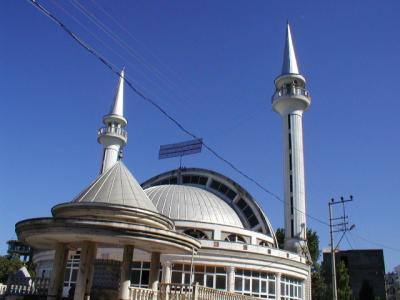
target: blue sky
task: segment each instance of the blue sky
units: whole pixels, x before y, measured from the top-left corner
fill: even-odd
[[[328,220],[328,202],[330,198],[354,196],[355,201],[347,206],[350,220],[356,227],[340,245],[342,249],[384,248],[386,270],[390,271],[400,263],[398,223],[400,207],[398,193],[400,160],[399,156],[398,87],[400,60],[399,1],[350,1],[124,1],[43,1],[41,2],[118,67],[126,66],[126,76],[140,89],[213,147],[222,155],[278,195],[283,195],[281,120],[271,109],[270,98],[274,90],[273,81],[281,69],[286,19],[291,22],[300,69],[307,79],[313,102],[303,119],[308,213],[324,221]],[[2,145],[0,149],[0,195],[1,207],[0,230],[0,253],[6,253],[6,240],[15,238],[14,224],[21,219],[50,215],[50,208],[56,204],[69,201],[97,176],[100,166],[101,148],[96,141],[96,131],[101,125],[101,118],[109,109],[118,79],[97,60],[82,49],[58,27],[26,1],[5,1],[0,12],[0,97],[2,105]],[[140,181],[178,166],[178,159],[158,161],[157,154],[159,145],[188,139],[174,125],[127,88],[125,93],[129,140],[124,161]],[[183,165],[212,169],[236,180],[258,199],[269,217],[275,229],[283,226],[283,205],[205,151],[200,155],[184,158]],[[327,227],[309,219],[308,225],[319,233],[322,248],[328,245],[329,231]],[[106,26],[106,31],[115,35],[113,39],[82,14],[82,6]]]

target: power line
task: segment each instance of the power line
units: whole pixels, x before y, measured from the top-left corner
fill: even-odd
[[[40,11],[58,25],[74,40],[82,47],[96,58],[120,78],[119,69],[114,64],[110,63],[107,59],[79,37],[73,32],[60,20],[44,7],[36,0],[28,0]],[[138,89],[128,80],[124,77],[121,77],[130,88],[141,98],[148,102],[160,112],[184,133],[195,139],[200,138],[195,134],[193,133],[185,127],[152,99],[148,97]],[[223,157],[203,140],[203,146],[218,159],[223,162],[239,174],[254,184],[266,193],[275,199],[285,204],[285,201],[283,200],[277,195],[269,190],[255,179],[248,175],[231,162]],[[321,224],[328,226],[330,225],[326,222],[294,207],[294,209],[300,213]]]
[[[400,249],[395,248],[381,243],[372,241],[366,238],[359,235],[360,234],[355,234],[354,231],[352,234],[356,237],[366,242],[382,248],[385,249],[397,252],[400,252]]]

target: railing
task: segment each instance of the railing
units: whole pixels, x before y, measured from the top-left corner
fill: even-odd
[[[195,286],[193,285],[178,284],[166,283],[162,283],[160,284],[159,293],[159,299],[166,300],[190,300],[194,299],[193,297]]]
[[[5,295],[7,289],[7,285],[5,285],[0,283],[0,296]]]
[[[126,140],[128,135],[126,130],[120,127],[103,127],[98,130],[98,135],[112,134],[119,135],[123,136]]]
[[[29,284],[15,282],[17,283],[11,283],[7,285],[5,290],[3,293],[5,295],[47,295],[48,288],[49,284],[49,279],[43,279],[39,278],[37,279],[31,280]],[[2,295],[2,292],[3,287],[1,285],[0,287],[0,295]]]
[[[156,300],[157,298],[158,291],[157,290],[149,289],[144,288],[130,287],[130,299],[133,300]]]
[[[303,96],[309,99],[311,98],[311,96],[309,92],[306,89],[298,87],[292,86],[290,87],[284,87],[276,91],[272,98],[272,102],[277,98],[288,95],[289,96]]]
[[[194,285],[174,284],[169,284],[161,283],[158,295],[151,299],[168,300],[253,300],[257,298],[231,292],[220,290],[202,286],[198,284]]]

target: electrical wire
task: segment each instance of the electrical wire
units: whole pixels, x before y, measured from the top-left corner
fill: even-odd
[[[384,249],[391,250],[391,251],[400,252],[400,249],[389,246],[378,242],[373,241],[361,236],[358,234],[352,233],[355,237],[373,245],[380,247]]]
[[[82,47],[96,58],[120,78],[120,70],[96,50],[80,38],[73,32],[62,22],[36,0],[27,0],[46,16],[61,27],[66,33]],[[218,159],[223,162],[239,174],[257,186],[263,191],[277,200],[285,204],[285,201],[283,200],[277,195],[269,190],[255,179],[240,169],[234,164],[222,156],[215,150],[212,147],[205,143],[203,138],[203,146]],[[128,80],[124,77],[123,79],[128,86],[140,97],[144,100],[148,102],[175,125],[178,129],[195,139],[200,138],[185,127],[152,99],[148,97],[137,88]],[[358,238],[367,242],[391,251],[400,252],[400,249],[388,246],[381,243],[375,242],[356,234],[352,233]],[[329,226],[330,225],[326,222],[294,207],[296,211],[323,225]]]
[[[58,25],[74,40],[87,51],[94,56],[109,69],[119,77],[120,77],[120,70],[113,64],[107,60],[107,59],[79,37],[73,32],[59,19],[36,0],[27,0],[46,16]],[[285,201],[265,187],[255,179],[240,169],[233,163],[226,159],[204,141],[203,138],[203,147],[206,149],[218,159],[242,176],[254,184],[266,193],[275,199],[285,204]],[[141,98],[149,103],[168,119],[183,132],[194,139],[198,139],[199,137],[186,128],[163,108],[152,99],[148,97],[137,88],[125,77],[121,77],[130,88]],[[296,211],[323,225],[329,226],[330,225],[326,222],[294,207]]]

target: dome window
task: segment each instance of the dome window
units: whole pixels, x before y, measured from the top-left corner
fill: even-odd
[[[235,242],[242,243],[246,243],[246,241],[242,236],[235,234],[232,234],[228,235],[225,239],[225,241]]]
[[[207,235],[207,234],[200,230],[196,229],[188,229],[184,231],[184,233],[192,237],[199,239],[209,239]]]

